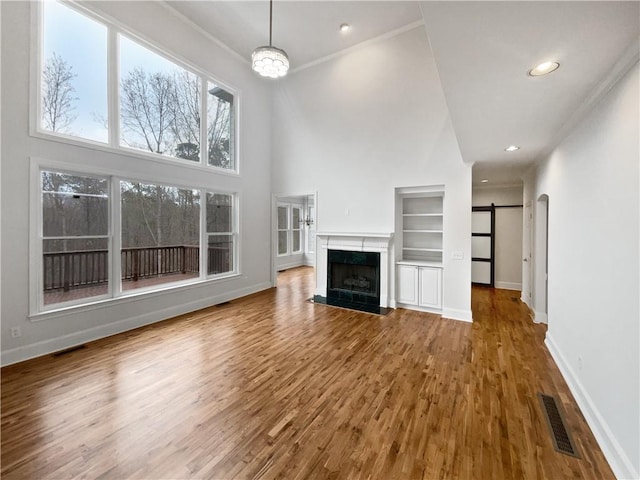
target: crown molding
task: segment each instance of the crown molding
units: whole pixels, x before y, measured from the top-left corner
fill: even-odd
[[[628,72],[640,59],[640,38],[635,38],[625,50],[621,56],[608,73],[587,96],[582,103],[556,133],[547,146],[536,158],[534,164],[538,163],[551,154],[558,146],[570,133],[591,111]]]
[[[240,54],[210,33],[202,27],[170,5],[165,0],[157,2],[160,5],[189,26],[217,45],[238,60],[247,65],[251,65],[249,59]]]
[[[366,47],[381,41],[389,39],[424,25],[424,20],[419,20],[372,38],[364,41],[347,48],[328,55],[299,66],[294,69],[290,70],[289,74],[294,74],[309,68],[329,61]]]

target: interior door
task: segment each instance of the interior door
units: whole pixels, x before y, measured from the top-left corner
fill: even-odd
[[[493,287],[495,282],[495,207],[493,206],[472,207],[472,283],[476,285],[481,285]]]
[[[277,223],[276,227],[277,231],[276,256],[276,270],[278,271],[303,265],[304,249],[305,246],[303,236],[304,215],[303,203],[294,203],[292,197],[290,201],[286,202],[282,201],[277,204],[277,215],[276,219]]]

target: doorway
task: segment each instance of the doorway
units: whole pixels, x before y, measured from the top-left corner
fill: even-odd
[[[536,323],[548,323],[548,243],[549,209],[549,198],[547,194],[543,194],[538,198],[536,207],[535,230],[535,276],[534,292],[535,296],[534,305],[534,319]]]
[[[316,194],[297,194],[293,195],[273,195],[272,216],[272,283],[276,285],[278,272],[306,265],[315,267],[316,198]]]

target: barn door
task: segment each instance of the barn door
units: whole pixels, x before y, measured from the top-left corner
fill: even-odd
[[[491,205],[486,207],[472,207],[472,283],[476,285],[481,285],[494,287],[495,278],[495,206]]]

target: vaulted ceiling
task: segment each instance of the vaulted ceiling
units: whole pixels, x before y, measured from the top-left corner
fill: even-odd
[[[368,41],[412,28],[426,28],[462,155],[465,161],[474,164],[474,185],[487,178],[491,184],[521,183],[521,177],[531,164],[551,150],[581,117],[638,57],[640,30],[640,3],[608,1],[461,2],[369,1],[301,1],[274,1],[273,12],[273,43],[289,52],[293,73]],[[169,1],[170,8],[216,38],[243,59],[249,59],[253,48],[268,43],[269,2],[263,1]],[[530,77],[528,70],[547,59],[561,63],[559,70],[543,77]],[[338,30],[344,22],[353,27],[346,35]],[[521,149],[510,153],[503,149],[513,143]]]

